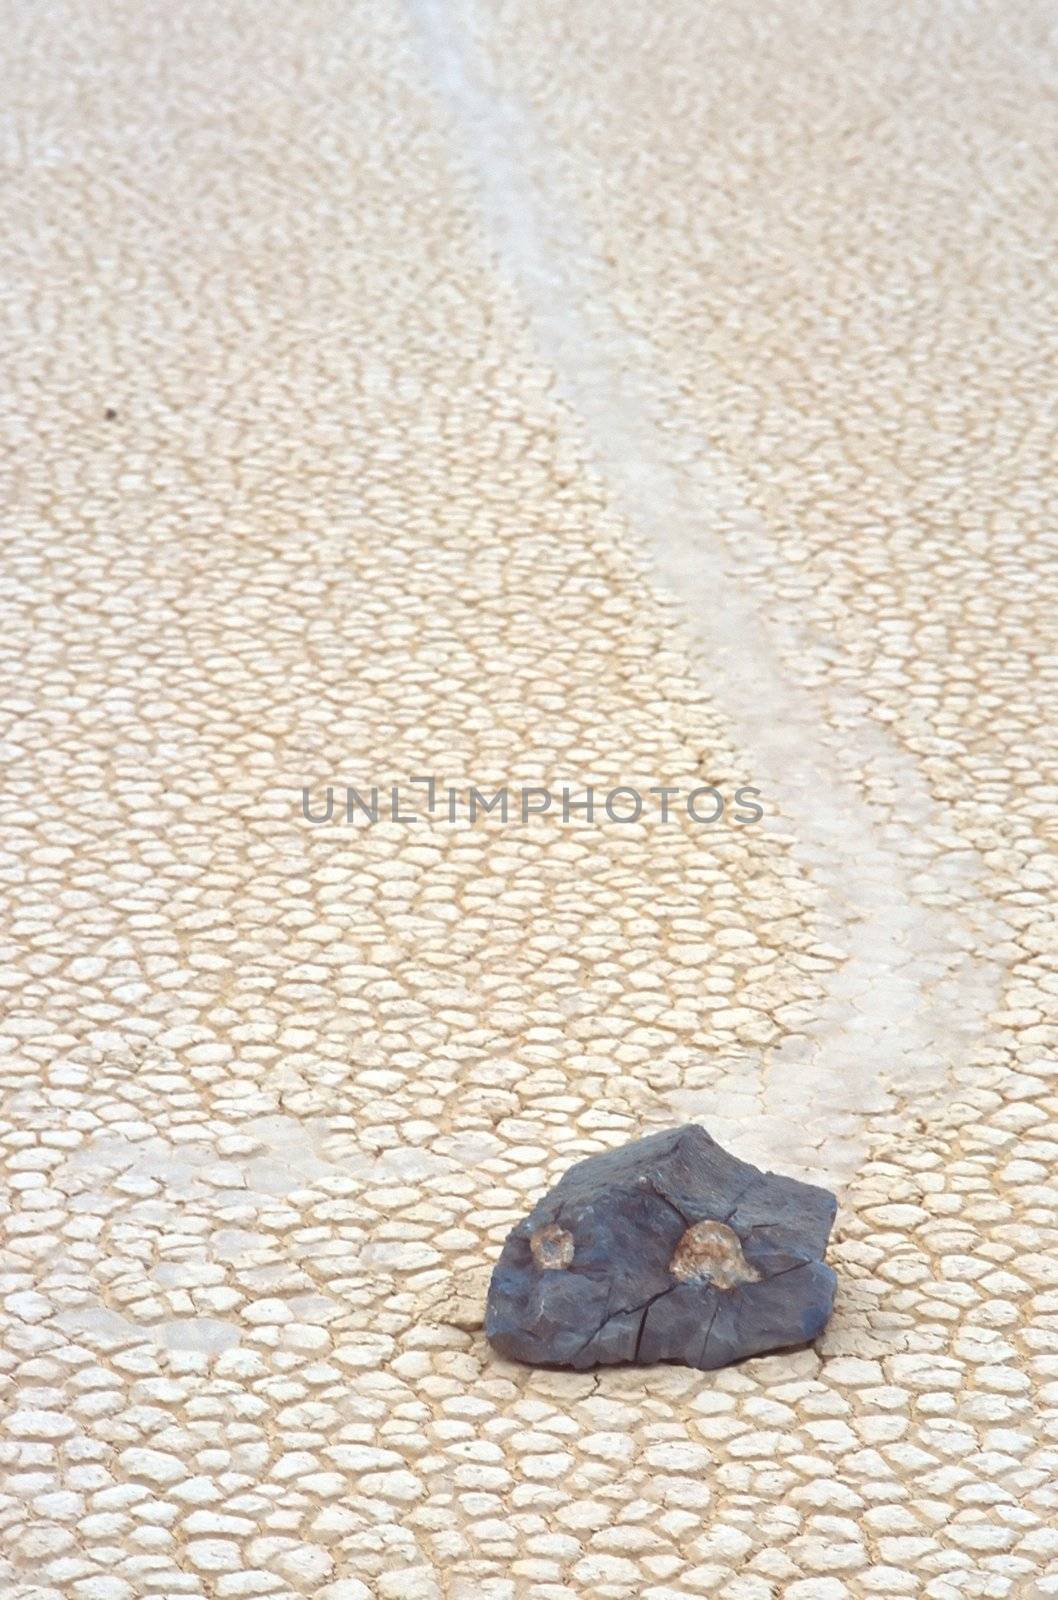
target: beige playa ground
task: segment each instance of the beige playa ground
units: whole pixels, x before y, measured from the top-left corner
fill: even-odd
[[[1058,36],[1044,0],[974,5],[555,1],[163,5],[54,0],[5,12],[1,308],[9,363],[0,406],[12,491],[5,550],[1,1150],[8,1196],[0,1273],[0,1591],[7,1600],[645,1600],[1058,1595],[1058,933],[1055,926],[1058,585],[1054,517]],[[819,1346],[709,1375],[681,1369],[535,1373],[492,1357],[480,1329],[486,1272],[509,1227],[574,1158],[691,1119],[744,1155],[839,1187],[837,1311]],[[640,819],[427,815],[414,775],[455,786],[759,788],[763,822]],[[419,795],[417,821],[313,825],[300,806],[332,784]]]

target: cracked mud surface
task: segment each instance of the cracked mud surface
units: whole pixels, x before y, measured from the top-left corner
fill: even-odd
[[[0,404],[13,488],[0,645],[4,767],[0,1153],[7,1192],[0,1285],[0,1592],[17,1600],[313,1596],[328,1600],[614,1600],[1025,1597],[1058,1593],[1058,1137],[1054,695],[1058,572],[1047,544],[1054,441],[1055,34],[1047,8],[601,7],[226,4],[206,13],[66,0],[6,12],[2,311],[13,356]],[[535,1374],[495,1359],[481,1337],[482,1271],[530,1203],[576,1158],[692,1118],[744,1157],[844,1189],[834,1244],[840,1299],[818,1347],[710,1375],[676,1369]],[[301,785],[399,783],[423,771],[456,783],[761,785],[769,806],[761,827],[536,822],[313,827],[299,815]]]

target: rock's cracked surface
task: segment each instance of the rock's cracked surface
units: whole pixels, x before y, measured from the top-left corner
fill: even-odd
[[[836,1210],[836,1198],[824,1189],[760,1170],[724,1151],[702,1127],[691,1125],[655,1134],[575,1164],[508,1236],[489,1287],[485,1326],[488,1339],[501,1354],[527,1363],[586,1369],[598,1365],[670,1361],[709,1370],[745,1357],[811,1341],[822,1331],[834,1303],[835,1275],[822,1259]]]

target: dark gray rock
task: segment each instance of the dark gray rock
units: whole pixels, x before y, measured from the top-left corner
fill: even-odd
[[[766,1351],[807,1343],[822,1331],[832,1308],[837,1280],[822,1259],[836,1210],[836,1198],[825,1189],[762,1171],[723,1150],[701,1126],[691,1125],[658,1133],[575,1164],[508,1236],[490,1283],[484,1327],[498,1353],[525,1363],[586,1369],[603,1363],[672,1361],[708,1370]]]

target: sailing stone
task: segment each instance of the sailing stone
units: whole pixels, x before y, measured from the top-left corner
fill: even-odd
[[[655,1134],[576,1163],[509,1234],[490,1282],[484,1327],[489,1340],[499,1354],[528,1364],[586,1369],[606,1364],[672,1362],[709,1370],[773,1350],[806,1344],[820,1334],[832,1310],[837,1279],[823,1258],[836,1210],[836,1197],[826,1189],[761,1170],[724,1150],[701,1126],[692,1124]]]

